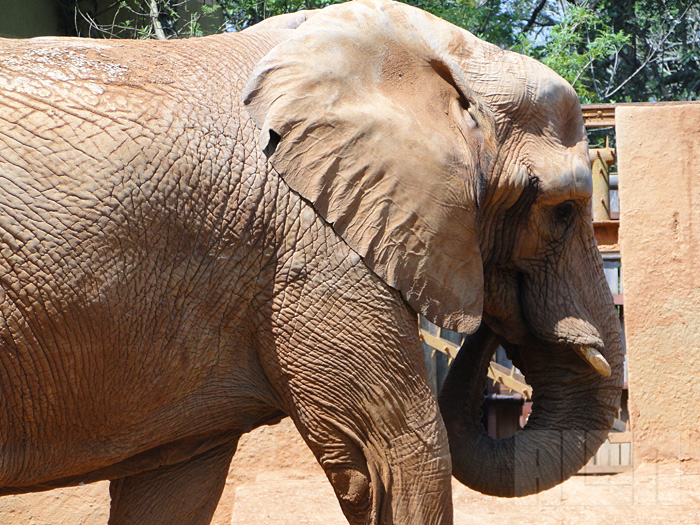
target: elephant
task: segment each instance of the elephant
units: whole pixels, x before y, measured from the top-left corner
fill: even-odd
[[[597,250],[591,220],[591,184],[586,137],[577,94],[567,82],[539,62],[492,45],[418,8],[383,0],[362,0],[271,19],[239,33],[161,42],[46,38],[0,42],[0,495],[110,480],[110,523],[208,523],[216,507],[240,435],[289,415],[325,472],[350,523],[452,523],[451,475],[487,494],[519,496],[552,487],[582,467],[606,437],[620,401],[623,357],[619,324]],[[489,439],[477,422],[486,359],[500,343],[534,387],[534,410],[525,428],[508,440]],[[442,327],[468,334],[438,399],[429,386],[417,325],[417,313]]]

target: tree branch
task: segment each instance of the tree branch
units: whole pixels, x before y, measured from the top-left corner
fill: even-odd
[[[621,89],[641,71],[645,68],[646,65],[653,61],[657,61],[659,57],[657,55],[666,41],[674,31],[676,27],[685,16],[693,5],[694,2],[691,2],[680,16],[678,21],[674,21],[670,30],[663,36],[659,42],[655,44],[648,54],[646,58],[642,63],[629,77],[619,84],[616,88],[611,91],[608,89],[605,94],[605,98],[609,98]]]
[[[546,4],[546,0],[540,0],[539,4],[535,8],[530,18],[523,29],[523,33],[529,31],[535,23],[537,17]]]
[[[159,19],[159,11],[157,3],[157,0],[150,0],[150,15],[152,22],[155,34],[157,39],[162,40],[167,40],[161,23]]]

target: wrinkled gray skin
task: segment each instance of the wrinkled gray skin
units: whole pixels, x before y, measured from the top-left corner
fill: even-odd
[[[580,467],[596,449],[614,416],[621,378],[619,332],[590,225],[588,194],[574,183],[558,193],[550,188],[558,178],[556,156],[543,160],[539,174],[529,160],[560,135],[585,144],[577,101],[561,108],[548,98],[532,98],[545,123],[526,112],[489,96],[513,97],[486,82],[502,75],[477,62],[467,68],[474,94],[494,117],[496,152],[482,180],[478,233],[483,269],[483,324],[457,359],[440,402],[448,432],[426,378],[414,309],[356,253],[323,217],[273,170],[258,145],[260,130],[243,106],[242,93],[257,62],[290,33],[271,26],[267,29],[181,42],[2,41],[0,51],[0,495],[110,479],[111,523],[208,523],[216,506],[240,435],[289,414],[331,481],[350,523],[452,523],[450,474],[490,494],[519,495],[547,488]],[[494,443],[477,426],[483,363],[497,341],[502,342],[535,387],[535,411],[520,438]],[[571,348],[583,344],[598,346],[612,366],[612,377],[602,379]],[[534,469],[532,457],[549,458]],[[516,164],[528,165],[524,180]],[[579,435],[593,429],[587,442]]]

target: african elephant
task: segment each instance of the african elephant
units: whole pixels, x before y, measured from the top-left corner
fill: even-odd
[[[110,523],[208,523],[216,506],[240,435],[289,414],[326,473],[350,523],[452,523],[450,472],[486,493],[518,495],[548,488],[586,463],[610,427],[620,399],[622,355],[618,323],[594,239],[590,214],[591,187],[586,140],[578,99],[567,82],[534,60],[500,49],[422,11],[399,3],[366,0],[276,19],[239,33],[182,41],[150,42],[44,38],[0,43],[0,495],[109,479],[112,502]],[[483,358],[497,342],[504,345],[535,387],[534,411],[525,430],[507,442],[489,440],[474,423]],[[416,312],[446,328],[470,334],[440,399],[443,416],[428,382],[416,325]]]

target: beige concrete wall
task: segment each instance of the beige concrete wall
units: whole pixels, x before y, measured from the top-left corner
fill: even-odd
[[[618,107],[616,111],[616,128],[621,216],[620,241],[629,373],[629,385],[635,462],[658,459],[673,460],[700,459],[700,104]]]

